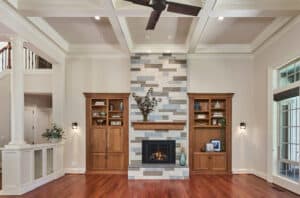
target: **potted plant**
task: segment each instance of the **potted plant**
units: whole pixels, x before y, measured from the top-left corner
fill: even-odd
[[[141,112],[143,116],[143,121],[148,121],[148,116],[150,112],[154,111],[155,105],[156,107],[159,101],[160,103],[161,99],[156,99],[156,98],[152,96],[153,92],[153,88],[150,88],[147,93],[145,97],[142,97],[138,96],[134,93],[133,92],[133,96],[137,104],[137,105]]]
[[[41,135],[46,138],[52,143],[56,143],[60,141],[63,137],[64,132],[62,128],[58,127],[56,124],[52,124],[52,127],[50,129],[46,129],[46,131]]]

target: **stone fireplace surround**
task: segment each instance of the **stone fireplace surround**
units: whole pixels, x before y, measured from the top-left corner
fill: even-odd
[[[138,96],[144,96],[151,86],[154,90],[153,96],[163,99],[149,117],[150,121],[149,123],[138,122],[143,118],[133,98],[130,98],[130,118],[129,141],[129,158],[128,179],[185,179],[189,178],[189,170],[188,165],[183,167],[178,164],[182,146],[187,152],[188,144],[187,115],[187,70],[186,55],[180,54],[134,54],[131,58],[131,92],[135,92]],[[175,164],[142,164],[142,140],[174,140],[176,143],[176,149]]]

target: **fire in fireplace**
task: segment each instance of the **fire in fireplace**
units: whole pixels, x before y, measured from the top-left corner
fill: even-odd
[[[171,164],[175,164],[175,151],[176,145],[175,141],[171,140],[143,140],[142,143],[142,163],[156,163]]]

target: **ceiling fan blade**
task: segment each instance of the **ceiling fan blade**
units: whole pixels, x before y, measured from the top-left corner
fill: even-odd
[[[150,1],[151,0],[126,0],[124,1],[132,2],[132,3],[146,6],[151,6],[149,5]]]
[[[147,25],[146,30],[154,30],[155,27],[158,21],[162,11],[157,11],[156,10],[152,11],[152,12]]]
[[[168,6],[167,11],[172,12],[183,14],[187,15],[198,16],[198,14],[201,9],[201,7],[194,6],[190,5],[183,4],[172,2],[167,2]]]

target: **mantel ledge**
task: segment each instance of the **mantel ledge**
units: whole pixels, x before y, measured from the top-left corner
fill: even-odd
[[[133,123],[132,121],[132,125],[135,130],[183,130],[186,125],[186,121],[134,121]]]

